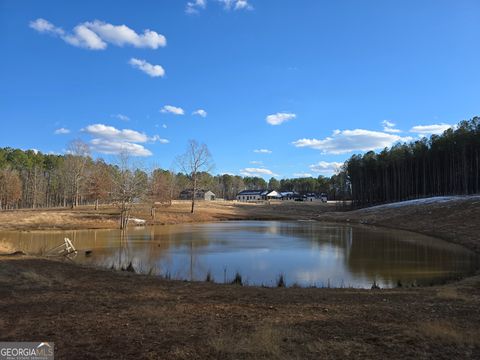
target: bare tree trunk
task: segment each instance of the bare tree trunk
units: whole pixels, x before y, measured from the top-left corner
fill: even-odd
[[[197,187],[197,177],[199,173],[203,171],[208,172],[211,168],[211,156],[205,144],[199,145],[195,140],[190,140],[186,153],[180,157],[177,160],[185,174],[189,175],[191,179],[193,187],[191,213],[194,213],[195,202],[195,198]]]
[[[79,185],[77,181],[76,180],[75,189],[75,193],[74,204],[75,202],[74,206],[77,207],[79,203]]]
[[[192,199],[191,210],[192,215],[194,213],[195,199],[196,190],[197,184],[196,174],[193,174],[194,178],[193,185]]]
[[[125,230],[127,228],[128,222],[128,212],[127,210],[123,210],[121,211],[120,222],[120,228],[121,230]]]
[[[32,208],[34,209],[36,208],[37,190],[37,176],[36,165],[33,170],[34,174],[33,179],[33,183],[32,200]]]
[[[126,228],[127,222],[127,210],[125,206],[125,204],[122,204],[120,215],[120,229],[123,230]]]

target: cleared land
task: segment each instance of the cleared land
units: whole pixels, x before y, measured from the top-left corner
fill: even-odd
[[[192,222],[200,222],[247,219],[254,220],[260,219],[264,220],[275,219],[315,219],[319,214],[337,209],[336,204],[310,203],[280,202],[264,204],[225,202],[197,202],[194,215],[190,213],[190,203],[186,201],[177,201],[171,206],[156,207],[155,222],[151,217],[150,206],[144,205],[137,205],[132,212],[132,216],[146,220],[151,224],[174,224]],[[117,228],[119,220],[118,210],[111,206],[103,206],[96,212],[92,206],[87,206],[74,209],[55,208],[51,209],[24,210],[4,211],[0,212],[0,230],[27,230],[50,229],[84,229],[107,228]]]
[[[188,359],[195,358],[276,358],[280,359],[331,358],[480,358],[480,337],[477,330],[480,319],[480,275],[447,285],[434,287],[384,290],[322,289],[275,289],[169,281],[147,276],[81,267],[68,263],[28,257],[0,256],[0,340],[42,340],[55,341],[57,358],[73,359],[102,358]],[[157,222],[168,223],[238,219],[309,219],[357,222],[407,229],[441,237],[480,252],[480,198],[474,197],[455,201],[413,204],[399,207],[380,207],[337,213],[335,205],[311,204],[234,205],[230,203],[201,204],[195,215],[188,214],[188,203],[157,211]],[[8,212],[0,214],[1,228],[11,229],[116,227],[115,210],[103,209],[98,213],[86,208],[74,211],[61,210]],[[146,218],[149,209],[137,209],[135,216]]]

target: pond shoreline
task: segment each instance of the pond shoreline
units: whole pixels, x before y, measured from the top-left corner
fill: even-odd
[[[480,218],[480,196],[472,198],[459,196],[460,201],[449,203],[433,203],[387,208],[381,206],[349,211],[335,211],[340,209],[333,204],[320,204],[298,203],[262,205],[227,202],[200,202],[194,215],[189,212],[189,202],[180,202],[170,207],[157,208],[155,221],[150,218],[150,208],[146,206],[138,206],[131,215],[137,218],[146,219],[148,225],[167,225],[239,220],[304,220],[337,223],[372,225],[392,229],[405,230],[437,238],[460,245],[480,254],[480,240],[476,237],[480,230],[480,225],[474,221]],[[51,230],[118,229],[118,215],[115,208],[108,206],[100,207],[100,211],[95,211],[91,205],[72,210],[63,208],[45,209],[29,209],[0,211],[0,230],[24,231]]]
[[[0,257],[0,336],[4,341],[37,338],[55,342],[58,358],[86,358],[101,354],[102,358],[117,358],[123,356],[135,356],[141,358],[286,358],[297,357],[315,359],[319,357],[342,358],[354,356],[360,358],[480,358],[480,344],[477,327],[480,322],[480,275],[476,275],[447,285],[421,288],[403,288],[383,290],[245,287],[197,282],[171,281],[143,275],[92,268],[63,262],[21,256],[17,257]],[[305,207],[275,208],[241,206],[221,211],[215,217],[199,208],[198,221],[254,218],[272,220],[272,208],[279,220],[298,218],[325,221],[337,221],[389,227],[423,233],[462,245],[478,253],[480,225],[474,220],[480,218],[480,207],[477,201],[466,200],[452,204],[430,204],[412,208],[335,212],[331,209],[313,210]],[[167,223],[174,220],[164,213]]]
[[[343,222],[330,222],[311,220],[228,220],[211,222],[168,225],[149,225],[130,228],[125,235],[129,245],[121,240],[120,229],[60,230],[0,231],[0,239],[12,239],[2,243],[11,251],[16,250],[26,255],[58,260],[62,258],[48,256],[46,252],[62,243],[65,237],[71,239],[79,253],[69,257],[73,263],[141,274],[147,274],[169,280],[188,281],[204,281],[221,284],[230,284],[233,280],[245,286],[281,287],[358,288],[367,289],[375,285],[382,288],[431,286],[448,283],[470,276],[478,270],[480,262],[471,250],[457,244],[410,231],[393,229],[387,227]],[[253,264],[245,267],[244,263],[253,259],[250,250],[259,249],[274,249],[274,253],[256,252],[254,264],[262,264],[264,270],[260,271]],[[184,263],[191,261],[191,234],[194,234],[194,268],[185,269]],[[292,250],[295,255],[294,261],[290,263],[287,258]],[[323,260],[321,265],[317,261],[320,254]],[[275,236],[275,242],[271,242],[271,236]],[[393,269],[389,264],[397,264]],[[15,248],[15,243],[22,244]]]

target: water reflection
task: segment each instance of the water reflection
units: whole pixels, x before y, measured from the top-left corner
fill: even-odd
[[[405,285],[415,283],[419,285],[437,283],[449,278],[463,276],[475,270],[480,263],[477,256],[463,248],[428,237],[412,233],[367,227],[358,227],[312,222],[241,221],[217,223],[132,228],[124,236],[119,230],[92,230],[57,232],[0,232],[0,239],[28,253],[42,253],[60,243],[65,235],[70,238],[79,251],[76,262],[117,269],[126,268],[130,262],[137,271],[167,276],[178,279],[204,280],[209,272],[217,283],[227,281],[238,271],[249,284],[274,286],[279,275],[284,274],[288,284],[342,287],[340,286],[370,287],[374,280],[383,287],[395,286],[399,281]],[[85,250],[92,250],[91,256],[85,256]]]

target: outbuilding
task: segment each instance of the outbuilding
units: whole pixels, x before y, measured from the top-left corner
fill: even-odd
[[[211,191],[209,190],[197,190],[195,194],[195,200],[201,200],[212,201],[216,199],[216,195]],[[192,189],[186,189],[181,192],[179,197],[183,200],[191,200],[193,191]]]

